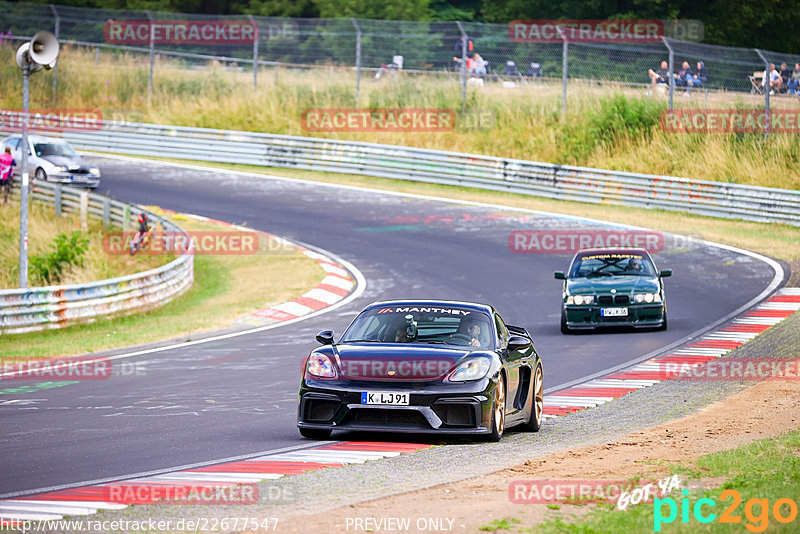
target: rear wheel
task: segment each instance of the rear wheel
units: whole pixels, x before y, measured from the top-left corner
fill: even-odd
[[[505,422],[505,384],[502,375],[498,379],[497,385],[495,389],[494,400],[492,408],[491,433],[489,436],[490,441],[496,442],[500,441],[504,432]]]
[[[319,429],[300,428],[299,430],[301,435],[306,438],[310,439],[319,440],[323,440],[329,438],[332,432],[331,430]]]
[[[541,427],[543,412],[543,373],[541,363],[538,363],[533,375],[533,392],[531,406],[531,413],[529,421],[521,427],[526,431],[538,432]]]

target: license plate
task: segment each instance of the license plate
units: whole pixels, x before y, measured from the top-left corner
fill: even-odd
[[[362,392],[361,400],[361,404],[392,405],[409,405],[409,393],[385,392],[373,392]]]
[[[628,316],[628,308],[624,307],[620,307],[618,308],[605,308],[601,309],[601,316],[606,317],[617,317]]]

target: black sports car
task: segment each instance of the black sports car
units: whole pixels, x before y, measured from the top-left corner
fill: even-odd
[[[663,279],[672,275],[671,269],[658,270],[648,252],[643,249],[613,249],[590,249],[579,251],[572,260],[568,273],[560,271],[555,272],[555,278],[563,281],[561,316],[561,332],[567,334],[575,330],[603,327],[627,326],[637,328],[655,328],[667,330],[667,310]]]
[[[493,307],[481,304],[431,300],[427,301],[387,301],[370,304],[355,318],[337,343],[331,330],[320,332],[316,338],[323,346],[314,349],[304,362],[299,396],[298,425],[301,434],[307,438],[327,439],[333,430],[355,430],[405,432],[429,432],[449,434],[484,434],[494,441],[500,440],[506,427],[517,425],[528,431],[538,431],[542,422],[543,390],[542,363],[525,328],[506,325]]]

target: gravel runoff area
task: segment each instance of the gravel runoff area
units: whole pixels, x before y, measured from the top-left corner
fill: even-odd
[[[303,532],[303,516],[310,517],[341,507],[492,473],[538,459],[558,451],[607,443],[629,434],[698,412],[703,407],[731,396],[755,384],[751,381],[672,381],[661,382],[588,410],[546,421],[541,431],[535,434],[509,432],[500,443],[460,441],[448,445],[377,461],[318,471],[259,483],[260,503],[244,506],[168,506],[162,505],[134,506],[118,512],[102,512],[95,518],[104,520],[125,519],[137,522],[151,518],[179,520],[210,518],[278,518],[278,531]],[[800,313],[796,313],[758,337],[730,353],[724,358],[798,358],[800,354]],[[366,437],[375,441],[376,434]],[[786,421],[787,429],[794,423]],[[337,530],[333,524],[329,531]]]

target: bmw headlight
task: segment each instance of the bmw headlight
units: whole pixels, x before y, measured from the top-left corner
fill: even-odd
[[[477,380],[485,377],[488,372],[492,362],[487,358],[480,357],[482,358],[474,358],[467,361],[458,366],[454,372],[452,372],[449,378],[450,381],[466,381]]]
[[[67,168],[62,166],[54,166],[52,172],[55,173],[63,173],[67,171]]]
[[[312,353],[309,357],[306,366],[306,371],[308,374],[318,378],[336,378],[336,371],[330,358],[325,355],[317,353]]]
[[[594,300],[594,295],[573,295],[575,296],[569,295],[566,302],[568,304],[582,305],[583,304],[592,304]]]
[[[634,301],[637,303],[641,303],[643,302],[648,303],[657,302],[661,302],[661,295],[657,292],[655,293],[639,293],[634,296]]]
[[[101,175],[100,174],[100,169],[98,168],[90,168],[89,170],[90,174],[97,176]]]

